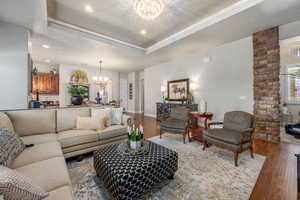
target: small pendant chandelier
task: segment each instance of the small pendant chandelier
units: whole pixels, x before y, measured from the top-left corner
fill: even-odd
[[[108,84],[110,81],[108,77],[102,76],[102,60],[99,61],[100,66],[99,71],[99,75],[94,77],[93,78],[94,83],[99,86],[101,87],[99,88],[105,88]]]

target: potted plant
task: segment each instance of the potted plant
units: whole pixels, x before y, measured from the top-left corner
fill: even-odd
[[[71,96],[71,101],[73,105],[81,105],[83,101],[83,96],[87,93],[87,89],[83,87],[77,86],[71,86],[68,91]]]
[[[187,100],[187,99],[184,95],[181,100],[182,104],[184,104]]]
[[[135,127],[133,124],[133,128],[128,127],[128,137],[130,144],[130,148],[133,149],[138,149],[143,145],[142,142],[144,138],[143,128],[141,125],[140,128],[135,129]]]
[[[164,99],[165,103],[169,103],[170,99],[169,97],[165,97]]]

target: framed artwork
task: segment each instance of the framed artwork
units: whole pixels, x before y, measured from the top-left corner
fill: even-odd
[[[182,101],[184,99],[186,100],[188,96],[189,92],[189,79],[182,79],[180,80],[168,81],[168,97],[170,101]]]

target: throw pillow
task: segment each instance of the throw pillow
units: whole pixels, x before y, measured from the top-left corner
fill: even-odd
[[[12,132],[14,132],[14,128],[12,123],[10,119],[5,113],[1,112],[0,113],[0,128],[6,129]]]
[[[3,195],[4,199],[11,200],[40,200],[48,196],[49,194],[41,189],[39,186],[33,184],[31,180],[16,171],[3,166],[0,166],[0,193]]]
[[[0,165],[4,165],[5,166],[10,167],[12,163],[19,154],[25,149],[25,145],[21,139],[22,138],[19,138],[17,134],[6,129],[4,129],[0,128]]]
[[[120,125],[122,124],[123,108],[112,108],[111,111],[111,123],[114,125]]]
[[[103,116],[99,118],[89,117],[77,117],[77,122],[76,127],[77,129],[88,130],[103,130],[105,127],[106,118],[107,117]]]
[[[111,108],[106,108],[102,109],[92,109],[91,112],[92,117],[96,118],[100,118],[104,116],[105,116],[107,120],[106,121],[106,125],[107,127],[111,126],[112,122],[111,124]]]

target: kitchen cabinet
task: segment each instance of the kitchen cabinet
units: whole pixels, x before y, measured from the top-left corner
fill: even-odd
[[[39,94],[58,95],[59,93],[59,76],[58,74],[46,73],[38,73],[32,75],[32,93],[36,93],[39,92]]]

